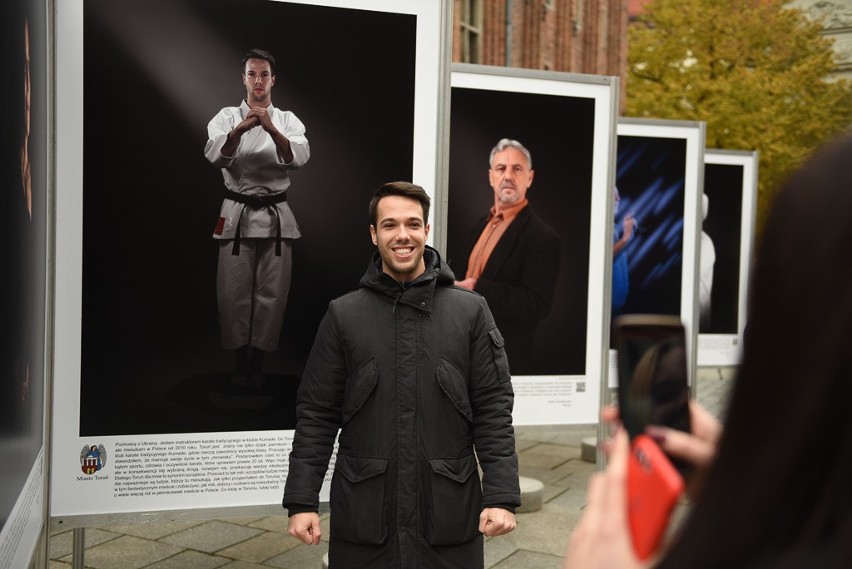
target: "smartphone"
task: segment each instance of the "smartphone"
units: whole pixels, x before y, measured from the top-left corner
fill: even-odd
[[[671,513],[684,489],[683,479],[653,439],[644,434],[636,437],[631,444],[631,452],[628,464],[628,522],[635,552],[641,560],[645,560],[656,552],[665,533]]]
[[[661,315],[621,315],[613,323],[614,343],[617,353],[619,416],[632,440],[644,432],[648,425],[660,425],[675,428],[686,432],[690,431],[689,392],[687,373],[685,331],[678,317]]]

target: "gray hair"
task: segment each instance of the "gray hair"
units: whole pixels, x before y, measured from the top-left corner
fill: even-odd
[[[495,155],[499,152],[501,152],[509,148],[515,149],[522,153],[527,158],[528,166],[532,170],[532,162],[531,155],[528,149],[524,147],[521,143],[516,140],[506,138],[502,138],[490,152],[489,161],[489,168],[491,167]]]

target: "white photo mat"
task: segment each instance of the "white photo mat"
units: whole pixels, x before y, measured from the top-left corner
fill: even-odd
[[[585,141],[592,146],[591,183],[591,199],[588,262],[587,304],[585,359],[585,373],[566,375],[537,375],[513,376],[512,380],[515,393],[514,424],[522,425],[598,424],[602,379],[606,373],[606,352],[603,348],[608,337],[608,328],[605,324],[609,299],[607,294],[610,269],[608,261],[611,257],[611,222],[607,223],[612,211],[611,188],[614,173],[615,123],[617,115],[618,78],[468,65],[453,65],[452,89],[473,89],[497,93],[512,93],[582,98],[594,101],[594,117],[593,140]],[[483,184],[487,192],[487,154],[491,147],[482,149],[481,171]],[[552,130],[560,117],[552,117],[552,122],[540,126]],[[531,189],[531,203],[535,202],[535,189]],[[517,113],[524,114],[523,109],[513,109]],[[534,164],[536,151],[531,147]]]
[[[166,513],[182,510],[220,510],[225,507],[280,506],[287,464],[286,460],[293,431],[261,431],[79,437],[80,414],[83,227],[83,112],[85,96],[83,89],[83,49],[84,41],[83,0],[70,0],[56,3],[56,124],[57,182],[55,364],[50,516],[64,527],[92,525],[117,514],[143,512]],[[416,16],[415,113],[412,178],[434,196],[435,188],[441,183],[444,164],[441,141],[444,117],[443,102],[449,72],[446,68],[447,36],[452,15],[450,0],[289,0],[290,3]],[[88,476],[81,469],[81,448],[104,445],[106,462],[99,472]],[[327,500],[329,485],[325,485],[320,500]],[[235,12],[240,2],[234,0]]]
[[[703,180],[705,136],[705,122],[667,120],[621,118],[618,122],[617,130],[618,136],[684,140],[686,144],[686,153],[684,166],[684,193],[683,234],[680,317],[684,325],[687,345],[687,368],[689,384],[693,385],[696,363],[697,317],[697,300],[698,250],[700,230],[700,200],[703,190]],[[609,352],[609,388],[617,388],[617,354],[612,348]]]
[[[742,169],[742,188],[732,188],[741,192],[741,206],[739,260],[736,333],[723,334],[699,333],[698,338],[697,363],[698,367],[727,366],[734,366],[739,363],[742,348],[743,334],[746,322],[746,314],[748,287],[755,225],[757,193],[758,157],[756,152],[727,150],[707,149],[704,154],[705,165],[716,165]],[[720,192],[726,188],[715,188]],[[712,212],[713,204],[711,200],[710,207]]]

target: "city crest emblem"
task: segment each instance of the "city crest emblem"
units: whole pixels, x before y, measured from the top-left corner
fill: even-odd
[[[80,462],[83,473],[87,475],[91,475],[100,470],[107,464],[107,452],[103,444],[97,445],[83,446],[80,455]]]

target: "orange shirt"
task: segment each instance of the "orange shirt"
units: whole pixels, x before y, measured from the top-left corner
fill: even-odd
[[[466,278],[479,279],[493,250],[508,227],[522,209],[527,206],[529,200],[525,199],[517,203],[497,211],[496,206],[492,207],[489,218],[478,240],[472,250],[469,258]]]

